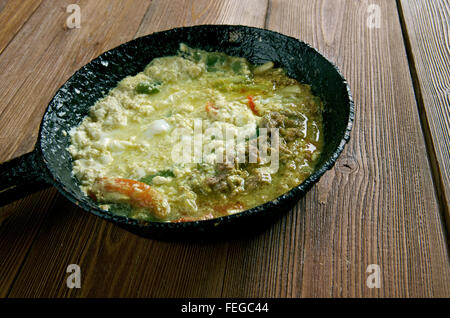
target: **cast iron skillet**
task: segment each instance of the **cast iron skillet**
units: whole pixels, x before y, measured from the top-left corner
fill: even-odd
[[[244,26],[216,25],[189,26],[156,33],[133,40],[104,53],[77,71],[59,90],[50,102],[41,123],[38,140],[34,151],[18,158],[0,165],[0,199],[3,203],[13,200],[49,185],[53,185],[68,199],[90,213],[117,224],[132,232],[144,236],[166,239],[195,236],[208,237],[214,234],[225,236],[256,229],[271,223],[274,219],[292,207],[328,169],[332,167],[348,141],[354,115],[354,107],[350,90],[345,80],[335,66],[313,48],[301,41],[272,31]],[[224,52],[230,55],[244,57],[255,64],[271,61],[287,70],[288,75],[300,81],[311,85],[314,93],[322,98],[325,104],[324,119],[324,132],[325,146],[315,172],[300,185],[272,201],[240,213],[211,220],[182,223],[169,223],[151,222],[143,224],[135,220],[113,215],[97,207],[95,202],[81,192],[78,182],[71,173],[72,167],[71,157],[67,150],[70,140],[66,133],[73,127],[78,125],[87,114],[89,107],[106,94],[124,77],[140,73],[150,61],[157,57],[175,55],[181,42],[195,48]]]

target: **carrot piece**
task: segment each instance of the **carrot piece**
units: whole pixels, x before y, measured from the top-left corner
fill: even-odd
[[[218,108],[214,106],[214,102],[210,101],[209,101],[206,103],[205,110],[207,113],[212,113],[210,112],[214,113],[217,112]]]
[[[166,216],[170,211],[170,206],[163,195],[152,187],[144,183],[130,179],[116,178],[100,178],[95,181],[91,191],[90,191],[89,195],[98,201],[98,200],[102,200],[106,201],[113,200],[111,194],[120,194],[126,197],[132,207],[140,207],[145,208],[152,214],[157,217],[162,218]]]
[[[256,108],[255,104],[253,100],[253,96],[249,95],[248,97],[247,95],[248,105],[248,106],[252,111],[254,115],[258,115],[258,112]]]

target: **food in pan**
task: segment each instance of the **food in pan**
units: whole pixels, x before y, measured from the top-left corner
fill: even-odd
[[[243,58],[230,56],[219,52],[207,52],[181,44],[178,55],[156,58],[139,74],[125,78],[104,97],[97,101],[81,124],[70,131],[71,143],[68,149],[73,158],[73,173],[80,182],[81,189],[98,203],[101,208],[115,214],[143,221],[182,222],[210,219],[240,212],[272,200],[303,182],[313,171],[323,148],[322,117],[323,102],[312,93],[309,85],[301,84],[270,62],[255,66]]]

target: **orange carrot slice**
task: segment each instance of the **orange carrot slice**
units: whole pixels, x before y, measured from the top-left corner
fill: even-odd
[[[170,206],[164,196],[158,191],[152,187],[144,183],[130,179],[116,178],[98,178],[94,183],[89,195],[98,201],[110,202],[125,201],[134,207],[143,208],[147,209],[153,216],[160,218],[166,217],[170,212]]]
[[[253,96],[249,95],[248,97],[247,95],[248,105],[248,106],[252,111],[254,115],[258,115],[258,112],[256,108],[255,104],[253,100]]]

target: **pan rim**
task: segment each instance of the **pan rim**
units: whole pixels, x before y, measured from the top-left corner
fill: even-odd
[[[355,107],[353,97],[348,83],[340,70],[335,63],[309,44],[299,39],[276,31],[250,26],[234,24],[202,24],[198,25],[172,28],[148,34],[123,43],[113,48],[103,52],[85,64],[74,72],[56,92],[47,106],[40,124],[37,145],[41,154],[44,163],[45,173],[50,177],[50,181],[55,188],[73,203],[80,207],[85,211],[117,224],[138,229],[154,229],[163,228],[178,229],[197,228],[201,226],[210,226],[215,227],[219,225],[229,223],[244,217],[250,217],[272,208],[276,208],[280,203],[292,199],[300,198],[300,195],[306,193],[310,187],[316,183],[324,173],[332,168],[348,142],[353,125],[355,113]],[[126,45],[132,44],[145,38],[172,32],[206,27],[223,28],[238,28],[251,29],[269,33],[299,42],[314,54],[323,59],[330,64],[341,80],[346,89],[348,100],[348,119],[344,134],[339,144],[332,153],[311,175],[300,184],[274,199],[257,206],[238,213],[212,219],[184,222],[160,222],[150,221],[142,222],[131,218],[115,215],[110,212],[91,205],[77,199],[64,185],[64,184],[56,179],[57,173],[54,173],[49,166],[45,151],[42,149],[43,133],[45,119],[55,102],[58,95],[77,73],[81,71],[90,64],[100,59],[109,52],[117,50]]]

